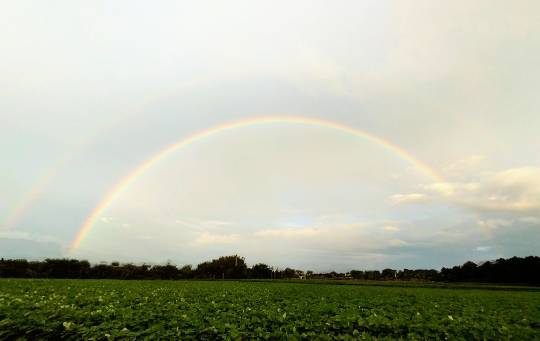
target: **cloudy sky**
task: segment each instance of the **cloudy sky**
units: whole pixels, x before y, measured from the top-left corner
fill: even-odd
[[[19,1],[0,4],[0,76],[0,256],[37,258],[61,256],[110,261],[197,263],[221,255],[239,253],[251,264],[258,262],[323,271],[328,270],[433,267],[512,256],[538,255],[540,240],[540,68],[540,26],[538,1],[413,1],[266,1],[163,1],[151,5],[141,1]],[[266,116],[290,116],[329,121],[379,138],[385,144],[325,125],[286,121],[246,125],[216,132],[169,153],[136,176],[91,221],[91,228],[76,247],[71,247],[82,226],[118,183],[166,147],[219,125]],[[406,152],[432,169],[427,172],[402,154]]]

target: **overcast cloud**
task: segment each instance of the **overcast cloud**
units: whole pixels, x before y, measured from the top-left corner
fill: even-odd
[[[539,3],[535,1],[414,1],[302,1],[288,2],[216,1],[147,3],[140,1],[89,2],[71,1],[42,2],[25,0],[0,4],[0,44],[0,256],[36,258],[66,256],[100,260],[196,263],[219,255],[240,253],[251,263],[258,262],[317,270],[395,267],[438,267],[473,260],[538,254],[540,231],[540,103],[538,92],[540,45]],[[116,183],[161,149],[194,133],[226,122],[268,115],[288,115],[331,120],[380,137],[406,150],[442,176],[436,180],[383,146],[330,128],[284,123],[250,126],[218,133],[171,154],[134,181],[101,215],[77,250],[67,250],[84,221]]]

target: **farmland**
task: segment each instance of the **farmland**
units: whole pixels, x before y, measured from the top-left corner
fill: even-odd
[[[398,338],[421,339],[510,339],[523,340],[540,338],[540,291],[524,290],[517,291],[456,288],[406,287],[227,281],[144,281],[1,279],[0,284],[0,339],[22,338],[87,339],[139,339],[147,337],[212,339],[221,338],[244,339],[258,338],[265,339],[357,339],[361,338],[394,339]]]

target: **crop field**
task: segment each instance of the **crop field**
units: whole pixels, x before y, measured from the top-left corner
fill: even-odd
[[[540,339],[540,291],[520,291],[350,285],[217,281],[125,281],[103,280],[27,280],[1,279],[0,284],[0,339],[34,339],[39,338],[62,339],[142,339],[146,338],[181,339],[353,339],[509,339],[517,340]]]

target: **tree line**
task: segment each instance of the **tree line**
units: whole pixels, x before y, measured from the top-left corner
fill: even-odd
[[[129,263],[121,264],[119,262],[92,264],[85,260],[67,259],[46,259],[42,261],[30,261],[23,259],[0,259],[0,277],[31,278],[73,278],[116,279],[271,279],[331,279],[384,280],[405,280],[455,282],[514,283],[540,285],[540,257],[530,256],[522,258],[516,257],[483,262],[478,264],[469,261],[461,265],[450,268],[443,268],[439,271],[434,269],[398,270],[390,269],[367,271],[355,270],[345,273],[330,272],[324,273],[317,273],[289,268],[279,269],[260,263],[248,267],[244,258],[236,255],[222,257],[201,263],[194,267],[187,265],[179,267],[169,263],[162,265],[137,265]]]

